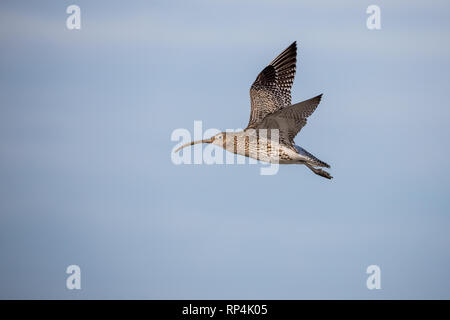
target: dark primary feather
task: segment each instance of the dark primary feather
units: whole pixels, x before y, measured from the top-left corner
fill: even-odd
[[[291,104],[291,89],[294,80],[296,69],[296,61],[297,49],[296,42],[294,42],[270,63],[258,76],[252,85],[250,90],[251,108],[250,119],[247,128],[256,128],[259,123],[269,114]]]
[[[294,142],[294,138],[307,122],[307,118],[314,112],[321,100],[322,94],[305,101],[286,107],[266,116],[261,123],[257,125],[256,129],[278,129],[279,133],[280,143],[293,146]]]

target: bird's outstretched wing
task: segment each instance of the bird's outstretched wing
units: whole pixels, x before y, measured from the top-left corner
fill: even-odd
[[[310,99],[281,109],[273,113],[268,115],[257,125],[256,129],[274,129],[279,129],[279,135],[280,143],[293,146],[295,137],[298,133],[305,125],[307,122],[307,118],[314,112],[321,100],[322,94]]]
[[[297,49],[296,42],[294,42],[269,64],[258,76],[252,85],[250,91],[251,108],[250,119],[247,128],[254,128],[268,115],[282,108],[291,104],[291,89],[294,80],[296,69],[296,61]]]

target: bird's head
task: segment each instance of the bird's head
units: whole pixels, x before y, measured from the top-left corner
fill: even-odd
[[[176,149],[175,152],[177,152],[184,148],[185,147],[200,143],[210,143],[223,147],[225,143],[225,132],[221,132],[217,134],[209,139],[205,139],[201,140],[193,141],[185,144]]]

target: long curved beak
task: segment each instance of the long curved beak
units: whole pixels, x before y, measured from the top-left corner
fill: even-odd
[[[174,151],[175,153],[179,151],[185,147],[200,143],[211,143],[215,140],[213,138],[209,138],[211,139],[201,140],[193,141],[185,144],[181,146]]]

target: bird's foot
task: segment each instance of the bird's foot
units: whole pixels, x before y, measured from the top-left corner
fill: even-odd
[[[306,163],[306,166],[312,171],[316,174],[326,178],[328,179],[332,179],[333,178],[329,173],[324,170],[316,168],[315,168],[311,165]]]
[[[328,172],[321,169],[316,169],[315,173],[319,175],[328,179],[332,179],[333,178]]]

